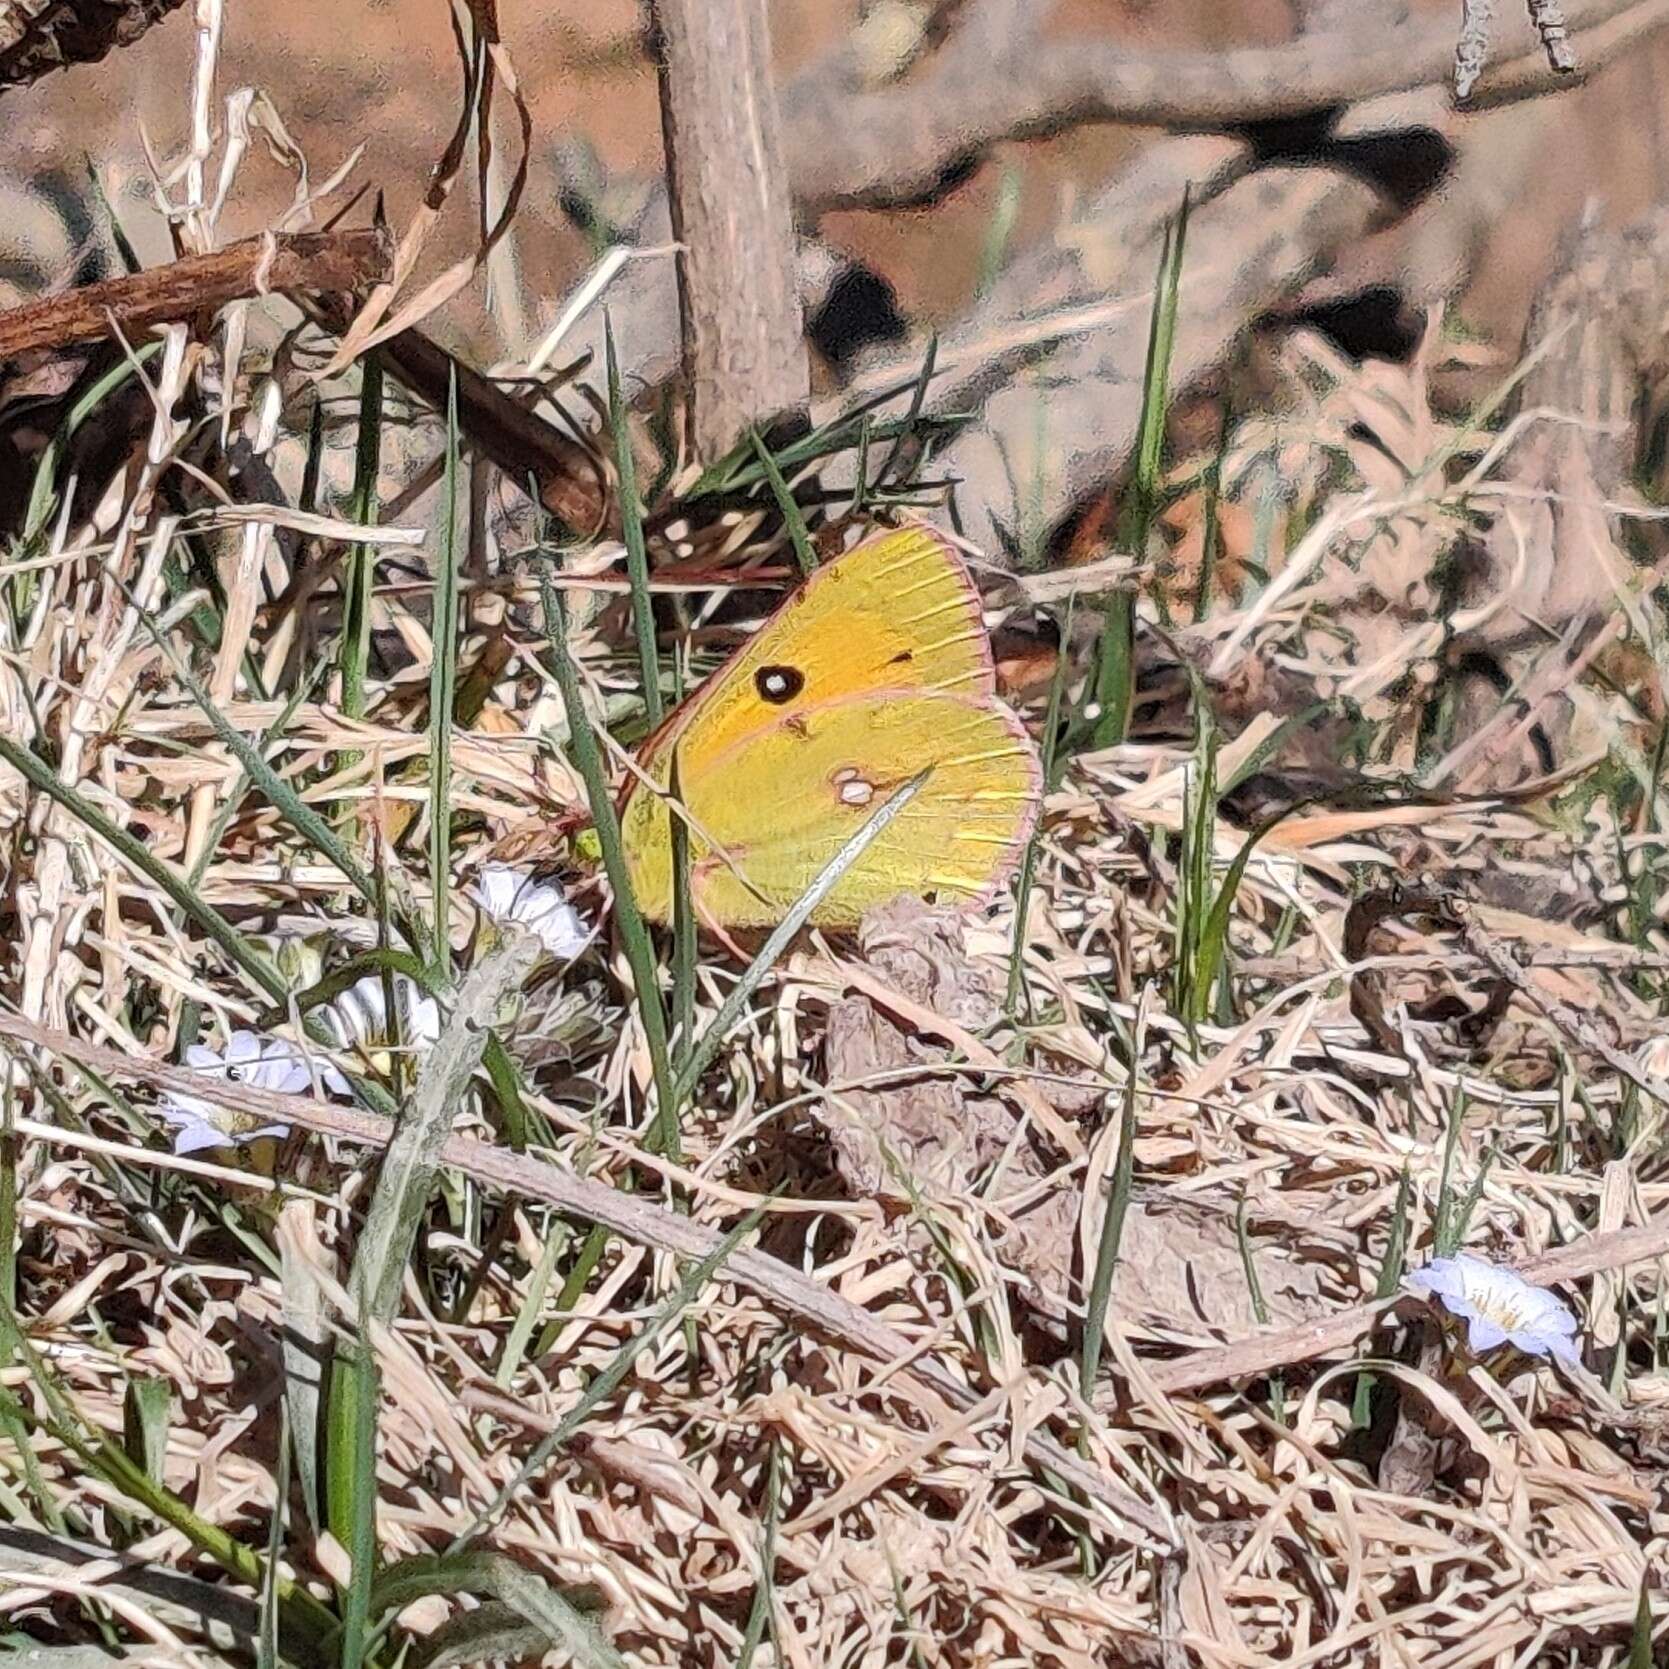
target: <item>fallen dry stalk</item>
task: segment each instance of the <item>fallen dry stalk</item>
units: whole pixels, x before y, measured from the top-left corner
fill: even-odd
[[[443,1161],[485,1182],[533,1196],[657,1250],[690,1259],[712,1254],[720,1237],[683,1216],[540,1161],[466,1138],[451,1137],[442,1151]],[[84,1042],[12,1015],[0,1016],[0,1037],[48,1050],[101,1071],[124,1073],[156,1087],[192,1093],[268,1121],[277,1119],[339,1138],[385,1147],[392,1127],[381,1115],[319,1103],[307,1097],[271,1094],[228,1080],[206,1092],[201,1074]],[[1403,1299],[1386,1298],[1149,1366],[1151,1383],[1166,1394],[1198,1391],[1224,1381],[1251,1378],[1345,1350],[1370,1333]],[[774,1307],[880,1363],[895,1364],[912,1357],[912,1343],[875,1317],[769,1255],[738,1249],[725,1264],[726,1275]],[[1592,1235],[1514,1266],[1524,1278],[1543,1284],[1571,1281],[1669,1254],[1669,1212],[1643,1225]],[[1089,1468],[1046,1436],[1031,1432],[1025,1441],[1027,1456],[1162,1545],[1172,1545],[1172,1533],[1162,1513]],[[908,1371],[955,1407],[970,1408],[977,1395],[927,1360],[916,1359]]]
[[[659,1251],[695,1260],[713,1254],[722,1238],[687,1218],[608,1186],[573,1175],[553,1165],[475,1140],[452,1136],[441,1149],[440,1160],[488,1184],[533,1197]],[[307,1097],[273,1094],[228,1080],[206,1085],[201,1074],[84,1042],[14,1015],[0,1016],[0,1038],[39,1047],[100,1071],[125,1074],[153,1086],[196,1095],[268,1122],[281,1121],[346,1140],[385,1148],[393,1134],[393,1121],[366,1111],[327,1105]],[[766,1254],[738,1248],[725,1262],[724,1275],[778,1310],[884,1365],[910,1364],[904,1370],[958,1410],[972,1407],[980,1395],[916,1353],[912,1342],[862,1309]],[[1053,1439],[1034,1431],[1022,1443],[1028,1459],[1103,1508],[1131,1540],[1172,1550],[1179,1545],[1166,1513],[1087,1465]]]
[[[1369,1333],[1387,1312],[1406,1300],[1393,1297],[1362,1304],[1291,1327],[1216,1347],[1202,1349],[1150,1369],[1151,1382],[1161,1391],[1176,1393],[1201,1390],[1222,1380],[1252,1378],[1347,1348]],[[1645,1224],[1591,1236],[1512,1266],[1525,1279],[1543,1285],[1580,1279],[1604,1271],[1669,1255],[1669,1213],[1662,1213]]]

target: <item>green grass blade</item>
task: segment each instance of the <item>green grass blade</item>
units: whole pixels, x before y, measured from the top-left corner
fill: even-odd
[[[1450,1107],[1440,1168],[1436,1200],[1433,1209],[1433,1252],[1438,1257],[1450,1257],[1459,1247],[1464,1232],[1455,1227],[1456,1214],[1452,1180],[1452,1169],[1464,1123],[1468,1099],[1463,1087],[1457,1090]]]
[[[326,1473],[327,1518],[331,1532],[350,1559],[350,1575],[340,1595],[341,1625],[338,1663],[345,1669],[359,1669],[365,1658],[370,1618],[370,1599],[376,1572],[376,1438],[380,1377],[363,1316],[359,1336],[353,1344],[340,1346],[332,1364],[327,1420]]]
[[[1003,168],[997,195],[981,247],[975,287],[975,300],[984,299],[1001,271],[1018,220],[1022,194],[1022,177],[1020,169],[1010,161]]]
[[[1119,545],[1141,559],[1145,552],[1151,520],[1156,510],[1168,398],[1169,370],[1179,303],[1180,275],[1189,206],[1186,192],[1176,220],[1168,227],[1163,243],[1150,328],[1135,465],[1121,522]],[[1127,737],[1134,689],[1135,595],[1119,590],[1106,603],[1092,699],[1099,709],[1090,732],[1096,748],[1115,746]]]
[[[330,826],[267,761],[262,750],[265,743],[257,745],[230,722],[182,656],[148,616],[141,615],[142,622],[180,682],[247,777],[287,823],[325,859],[339,869],[347,882],[369,902],[375,904],[378,896],[373,880]],[[283,723],[296,708],[294,699],[279,717]],[[214,850],[207,846],[199,868]],[[311,681],[303,686],[303,695],[311,686]]]
[[[15,1127],[17,1082],[9,1070],[0,1089],[0,1302],[15,1305],[17,1285],[18,1214],[17,1169],[19,1145]],[[12,1058],[8,1050],[4,1058],[9,1062]]]
[[[761,1571],[734,1669],[751,1669],[759,1646],[772,1623],[774,1596],[773,1572],[776,1555],[776,1542],[781,1500],[781,1448],[773,1442],[766,1477],[765,1516],[761,1530],[760,1565]]]
[[[488,1038],[483,1057],[483,1063],[497,1108],[497,1127],[502,1140],[515,1152],[525,1151],[532,1130],[537,1128],[542,1141],[549,1142],[549,1132],[542,1115],[537,1115],[528,1107],[519,1075],[501,1039],[495,1034]]]
[[[855,517],[863,516],[869,492],[869,453],[872,442],[872,418],[867,412],[859,417],[856,441],[857,459],[856,478],[851,501],[851,514]]]
[[[548,1226],[540,1256],[528,1279],[498,1361],[493,1368],[493,1383],[507,1390],[525,1358],[560,1256],[572,1239],[572,1231],[564,1221],[553,1218]]]
[[[528,1458],[479,1516],[474,1526],[454,1539],[446,1552],[457,1553],[491,1526],[527,1481],[578,1431],[593,1410],[609,1397],[634,1370],[639,1357],[680,1321],[686,1310],[764,1215],[764,1206],[757,1207],[736,1224],[713,1250],[690,1270],[646,1325],[621,1347],[553,1430],[537,1444]]]
[[[1485,1150],[1480,1159],[1476,1175],[1452,1216],[1451,1231],[1454,1246],[1457,1250],[1463,1245],[1470,1222],[1484,1191],[1491,1170],[1500,1153],[1499,1145],[1493,1141]],[[1622,1291],[1622,1300],[1626,1303],[1626,1287]]]
[[[389,1567],[377,1580],[371,1601],[378,1614],[396,1612],[427,1596],[437,1595],[450,1599],[464,1594],[496,1600],[493,1633],[498,1636],[511,1615],[519,1626],[525,1619],[539,1630],[540,1643],[511,1654],[487,1648],[487,1636],[475,1636],[480,1657],[452,1661],[481,1661],[502,1656],[539,1657],[548,1649],[564,1649],[578,1663],[617,1666],[623,1662],[601,1636],[590,1616],[607,1608],[601,1591],[590,1587],[561,1590],[506,1554],[473,1550],[454,1554],[410,1556]]]
[[[1389,1297],[1399,1288],[1405,1272],[1412,1213],[1413,1179],[1410,1167],[1405,1163],[1401,1172],[1388,1230],[1385,1253],[1376,1282],[1375,1294],[1379,1298]]]
[[[935,374],[939,339],[936,333],[929,338],[920,371],[915,379],[909,407],[897,431],[890,449],[872,483],[872,491],[881,488],[901,464],[916,433],[928,392]]]
[[[57,503],[59,467],[77,431],[99,407],[163,349],[160,340],[139,345],[94,381],[70,404],[59,427],[41,454],[33,477],[29,501],[23,521],[20,542],[27,547],[43,533]]]
[[[1260,1328],[1269,1326],[1270,1313],[1257,1268],[1247,1221],[1248,1194],[1243,1185],[1237,1200],[1235,1220],[1235,1234],[1254,1317]],[[1272,1417],[1279,1421],[1284,1418],[1285,1400],[1285,1377],[1277,1374],[1270,1379],[1270,1401]]]
[[[307,447],[300,486],[296,500],[297,508],[307,514],[316,510],[324,460],[324,401],[316,395],[309,416]]]
[[[446,976],[450,971],[450,910],[452,734],[458,658],[458,483],[460,440],[457,404],[457,372],[453,364],[449,382],[443,502],[443,534],[432,607],[431,630],[432,655],[429,694],[430,757],[430,867],[434,965]]]
[[[1137,499],[1136,514],[1143,518],[1143,529],[1156,506],[1165,428],[1168,411],[1170,363],[1174,346],[1183,254],[1190,209],[1189,192],[1185,189],[1182,203],[1164,241],[1155,309],[1151,319],[1136,465]]]
[[[659,725],[663,714],[656,633],[641,501],[639,497],[627,406],[623,394],[611,323],[605,312],[605,343],[609,416],[614,445],[620,517],[633,605],[633,618],[647,718],[651,729]]]
[[[540,577],[551,670],[562,696],[568,722],[570,749],[585,785],[607,875],[614,895],[615,918],[627,956],[651,1062],[657,1102],[654,1142],[658,1152],[674,1158],[679,1150],[678,1103],[674,1095],[666,1020],[652,942],[635,900],[621,840],[618,815],[567,642],[567,611],[546,569]]]
[[[418,1642],[401,1642],[412,1647],[400,1662],[402,1669],[472,1669],[483,1663],[551,1662],[549,1637],[544,1629],[524,1619],[520,1612],[498,1601],[486,1600],[467,1611],[455,1611],[448,1621]],[[553,1660],[566,1663],[567,1657]]]
[[[1201,933],[1196,974],[1198,999],[1202,1005],[1208,1003],[1227,955],[1228,934],[1234,903],[1249,863],[1264,838],[1299,807],[1289,805],[1253,828],[1229,865],[1215,897]],[[1200,1018],[1206,1017],[1202,1006]]]
[[[749,437],[791,541],[802,577],[809,577],[817,566],[817,558],[811,543],[802,512],[775,458],[757,430],[750,429]]]
[[[675,815],[669,818],[673,896],[673,992],[672,1025],[675,1063],[680,1064],[689,1054],[693,1031],[698,940],[690,872],[689,830],[685,819]],[[669,792],[676,803],[682,804],[681,758],[678,743],[674,743],[669,764]]]
[[[102,213],[118,257],[126,274],[133,275],[143,270],[143,263],[115,211],[98,170],[91,156],[84,154],[83,161],[91,195]]]
[[[1217,915],[1215,904],[1232,904],[1234,891],[1226,888],[1222,897],[1214,900],[1212,885],[1214,871],[1218,798],[1216,775],[1217,738],[1212,711],[1201,680],[1194,678],[1196,736],[1190,785],[1185,797],[1178,898],[1176,910],[1176,1008],[1191,1028],[1205,1018],[1217,969],[1207,949]],[[1229,917],[1226,908],[1221,916],[1221,933],[1226,936]]]
[[[284,1002],[288,990],[283,978],[266,957],[249,945],[230,923],[135,838],[113,822],[75,790],[62,782],[38,757],[6,737],[0,735],[0,756],[33,786],[53,798],[109,846],[139,874],[153,883],[275,1002]]]
[[[229,1531],[200,1517],[184,1501],[153,1480],[101,1431],[84,1423],[21,1329],[16,1313],[9,1304],[0,1303],[0,1353],[26,1368],[45,1408],[44,1418],[25,1405],[9,1386],[0,1386],[0,1419],[14,1420],[23,1427],[45,1431],[107,1485],[180,1534],[239,1581],[259,1590],[264,1577],[261,1560]],[[326,1607],[295,1583],[280,1577],[279,1590],[286,1621],[312,1643],[323,1640],[335,1627],[335,1620]]]
[[[1080,1365],[1081,1395],[1090,1400],[1104,1345],[1107,1310],[1132,1188],[1140,1066],[1145,1040],[1148,994],[1145,990],[1137,1008],[1120,1119],[1118,1156],[1109,1179],[1108,1198],[1097,1246],[1096,1261],[1087,1298]]]
[[[1223,466],[1228,452],[1232,432],[1233,412],[1229,397],[1225,392],[1220,420],[1217,448],[1204,480],[1204,500],[1200,572],[1193,605],[1193,619],[1196,624],[1204,620],[1208,612],[1221,538],[1221,499]]]
[[[325,1469],[320,1450],[326,1328],[323,1296],[301,1252],[288,1236],[279,1236],[281,1263],[278,1284],[283,1306],[283,1330],[281,1334],[285,1428],[290,1435],[305,1519],[315,1533],[322,1527],[321,1509]]]
[[[675,1102],[680,1108],[773,965],[822,901],[868,847],[905,808],[932,774],[929,766],[904,783],[846,841],[774,929],[683,1062],[674,1089]]]
[[[258,1595],[259,1625],[256,1643],[256,1669],[278,1669],[282,1661],[279,1598],[277,1577],[283,1558],[288,1515],[281,1511],[273,1511],[266,1543],[265,1578]],[[280,1409],[279,1447],[274,1479],[274,1501],[288,1501],[291,1469],[291,1430],[285,1409]]]
[[[1066,682],[1070,636],[1076,601],[1075,595],[1069,595],[1059,630],[1060,645],[1048,696],[1041,743],[1042,779],[1045,793],[1054,785],[1060,717]],[[1035,878],[1036,854],[1042,831],[1041,814],[1027,842],[1016,885],[1015,939],[1011,951],[1005,1008],[1010,1017],[1014,1016],[1022,989],[1024,975],[1023,960],[1030,898]]]
[[[416,1086],[382,1159],[375,1188],[356,1250],[350,1284],[373,1323],[388,1324],[397,1312],[402,1279],[433,1189],[440,1151],[451,1132],[506,996],[520,988],[537,959],[538,945],[529,934],[514,933],[503,940],[464,978],[438,1041],[424,1055]]]
[[[366,707],[371,611],[377,548],[370,543],[357,543],[349,549],[344,576],[342,629],[339,650],[343,712],[352,718],[363,717]],[[379,509],[378,486],[383,415],[383,378],[381,356],[373,350],[362,358],[362,382],[350,517],[357,526],[375,526]]]
[[[123,1396],[123,1447],[126,1454],[154,1483],[162,1481],[171,1411],[171,1388],[167,1380],[149,1376],[128,1379]]]
[[[378,1379],[370,1339],[373,1324],[390,1324],[397,1313],[405,1271],[434,1186],[440,1151],[449,1137],[506,993],[520,986],[536,960],[538,946],[530,936],[517,934],[501,942],[466,978],[440,1038],[426,1054],[412,1098],[385,1152],[348,1281],[360,1307],[361,1341],[341,1351],[333,1365],[328,1411],[327,1480],[328,1519],[333,1533],[352,1554],[352,1575],[343,1599],[342,1663],[356,1665],[363,1660],[369,1623],[375,1558],[375,1437]]]
[[[921,411],[916,417],[874,418],[873,411],[920,384],[919,372],[871,396],[836,420],[776,449],[774,456],[784,474],[793,474],[826,458],[852,451],[867,433],[870,442],[893,442],[910,432],[928,441],[953,435],[970,421],[969,413],[934,414]],[[743,442],[724,458],[705,469],[683,495],[686,500],[709,495],[724,496],[757,492],[765,478],[749,443]],[[801,493],[810,502],[852,508],[850,492],[831,488]],[[897,491],[885,489],[879,471],[868,479],[865,502],[898,502]]]
[[[245,792],[254,779],[240,758],[239,773],[224,793],[199,855],[187,877],[187,883],[195,889],[199,887],[216,855],[225,832],[241,806]],[[270,765],[266,755],[287,733],[296,713],[315,693],[328,667],[321,660],[301,679],[271,724],[254,744],[246,744],[263,763]],[[244,734],[228,724],[214,703],[209,702],[204,711],[218,730],[221,724],[242,743]],[[149,628],[154,624],[146,617],[145,623]]]
[[[1636,1612],[1631,1632],[1627,1669],[1652,1669],[1655,1660],[1653,1648],[1653,1617],[1651,1601],[1652,1583],[1648,1567],[1642,1575]]]

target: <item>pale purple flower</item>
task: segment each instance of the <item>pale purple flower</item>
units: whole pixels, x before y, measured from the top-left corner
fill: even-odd
[[[367,1051],[389,1048],[395,1041],[396,1025],[391,1021],[383,974],[370,972],[330,1002],[314,1010],[314,1016],[343,1050],[357,1046]],[[412,1049],[433,1046],[442,1033],[438,1004],[407,976],[396,973],[391,980],[400,1043]]]
[[[276,1093],[292,1093],[310,1086],[305,1062],[294,1043],[239,1029],[232,1032],[223,1053],[196,1043],[186,1047],[184,1064],[193,1071]],[[289,1125],[275,1124],[239,1128],[248,1121],[248,1115],[224,1109],[184,1092],[165,1090],[157,1105],[158,1114],[175,1128],[174,1152],[183,1155],[218,1147],[239,1146],[263,1137],[283,1137],[289,1133]]]
[[[1468,1322],[1468,1344],[1479,1354],[1509,1343],[1529,1355],[1558,1357],[1572,1363],[1579,1361],[1576,1318],[1557,1295],[1524,1279],[1517,1273],[1462,1252],[1451,1257],[1434,1259],[1405,1277],[1405,1287],[1437,1300],[1452,1314]]]
[[[527,873],[505,864],[484,864],[470,890],[484,912],[493,919],[518,926],[537,938],[551,956],[565,960],[574,958],[584,949],[591,935],[583,920],[567,901],[561,887],[537,882]]]

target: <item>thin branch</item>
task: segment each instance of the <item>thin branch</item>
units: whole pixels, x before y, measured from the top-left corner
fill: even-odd
[[[388,339],[380,348],[388,373],[440,413],[447,412],[449,392],[455,381],[459,428],[466,439],[523,491],[531,481],[542,505],[568,529],[586,538],[601,534],[610,516],[612,495],[604,468],[592,451],[525,406],[483,374],[453,356],[414,326]],[[317,297],[304,309],[324,328],[340,335],[351,323],[351,311],[329,297]]]
[[[372,228],[338,232],[272,235],[243,241],[212,253],[182,258],[168,265],[73,289],[0,313],[0,360],[28,351],[104,339],[115,329],[129,338],[151,326],[213,311],[230,302],[267,293],[336,293],[357,291],[386,278],[392,263],[393,248],[385,229]]]
[[[1447,81],[1455,58],[1451,40],[1423,13],[1385,4],[1359,7],[1348,28],[1302,36],[1279,46],[1204,52],[1149,53],[1124,50],[1098,38],[1047,38],[1035,24],[1015,27],[1002,39],[975,14],[916,74],[872,92],[817,70],[798,77],[784,96],[790,179],[803,214],[843,206],[880,206],[921,200],[941,188],[946,178],[1002,141],[1038,136],[1094,121],[1188,129],[1217,129],[1311,112]],[[1576,0],[1558,34],[1562,57],[1573,49],[1566,35],[1576,32],[1586,74],[1648,31],[1669,22],[1669,0]],[[1478,90],[1495,101],[1547,90],[1571,79],[1538,48],[1485,74]]]

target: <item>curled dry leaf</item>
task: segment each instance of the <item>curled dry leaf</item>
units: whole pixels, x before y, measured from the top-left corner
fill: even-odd
[[[898,1172],[934,1190],[957,1191],[997,1160],[1015,1132],[1016,1118],[1000,1098],[976,1089],[966,1074],[933,1070],[953,1059],[947,1046],[919,1038],[864,993],[836,999],[829,1009],[825,1050],[828,1083],[836,1088],[824,1108],[839,1169],[855,1195],[906,1198]],[[962,944],[962,918],[956,911],[903,900],[870,913],[860,934],[859,949],[864,960],[904,996],[977,1033],[1000,1017],[994,971],[972,962]],[[920,1076],[901,1077],[901,1069],[924,1068]]]

